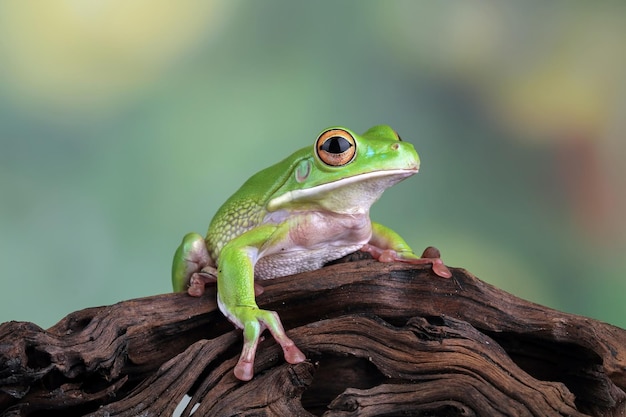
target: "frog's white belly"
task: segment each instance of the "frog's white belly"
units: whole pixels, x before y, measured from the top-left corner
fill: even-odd
[[[318,269],[328,262],[335,260],[358,250],[371,239],[371,222],[367,213],[346,214],[311,212],[307,212],[297,215],[291,214],[285,226],[288,231],[274,242],[264,251],[260,252],[255,267],[255,279],[268,279]]]
[[[355,245],[337,247],[331,246],[324,248],[295,251],[284,254],[277,254],[264,257],[260,259],[255,266],[255,279],[269,279],[318,269],[328,262],[335,260],[360,249],[364,244],[359,244]]]

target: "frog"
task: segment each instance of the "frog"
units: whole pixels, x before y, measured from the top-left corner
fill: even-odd
[[[388,125],[376,125],[360,135],[349,129],[337,126],[324,129],[311,145],[304,147],[281,161],[253,175],[219,208],[210,223],[207,234],[187,233],[175,253],[172,266],[172,282],[174,290],[196,297],[202,296],[207,285],[217,282],[217,306],[224,316],[243,332],[243,347],[234,371],[235,377],[244,382],[254,377],[254,361],[261,334],[267,329],[280,346],[286,363],[295,364],[305,361],[306,356],[287,335],[277,312],[259,309],[255,297],[263,292],[261,281],[318,269],[328,263],[358,251],[366,252],[381,262],[402,262],[414,264],[430,264],[435,274],[444,278],[452,277],[450,271],[441,260],[438,251],[425,251],[436,257],[418,257],[399,234],[387,227],[370,220],[369,210],[386,189],[419,172],[420,159],[413,145],[405,141]]]

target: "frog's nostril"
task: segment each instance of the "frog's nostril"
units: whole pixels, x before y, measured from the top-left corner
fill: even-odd
[[[397,143],[395,143],[391,145],[392,150],[398,150],[399,146],[399,144]]]

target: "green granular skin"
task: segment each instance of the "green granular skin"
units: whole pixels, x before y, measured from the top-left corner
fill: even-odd
[[[261,224],[262,220],[265,215],[265,210],[256,201],[249,199],[237,199],[234,201],[229,200],[218,210],[211,223],[208,230],[206,240],[208,250],[212,259],[217,260],[222,249],[229,241]]]

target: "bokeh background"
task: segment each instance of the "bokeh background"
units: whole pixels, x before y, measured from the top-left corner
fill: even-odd
[[[0,321],[24,320],[48,327],[74,310],[170,291],[170,261],[182,236],[190,230],[204,233],[215,210],[248,176],[312,142],[324,127],[340,124],[361,132],[376,124],[388,123],[417,148],[423,162],[420,174],[387,191],[371,212],[375,219],[400,231],[418,252],[430,244],[439,247],[447,264],[466,268],[480,278],[524,298],[626,327],[626,47],[626,2],[551,1],[545,2],[444,1],[283,1],[55,0],[46,2],[24,1],[0,2]]]

